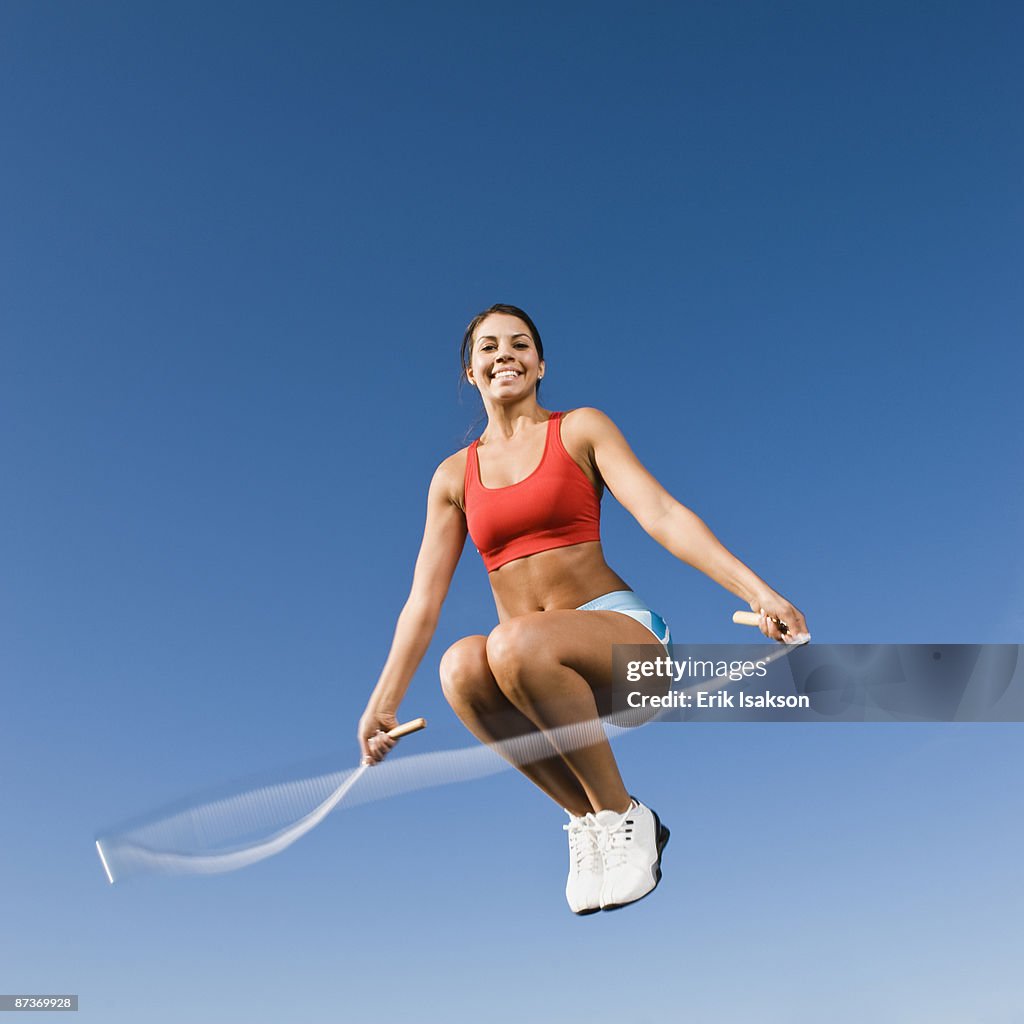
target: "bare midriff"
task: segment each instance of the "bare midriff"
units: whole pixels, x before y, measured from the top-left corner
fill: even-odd
[[[533,612],[560,609],[574,609],[609,592],[630,589],[624,581],[606,564],[600,542],[587,542],[544,551],[509,562],[489,573],[499,620],[503,622],[515,617]]]

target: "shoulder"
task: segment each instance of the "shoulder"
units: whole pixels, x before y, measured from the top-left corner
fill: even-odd
[[[605,412],[593,407],[580,407],[562,414],[562,440],[577,445],[592,448],[603,440],[621,437],[621,433],[611,418]]]
[[[470,446],[466,446],[449,456],[440,463],[435,470],[430,485],[431,494],[445,499],[462,508],[464,497],[464,483],[468,454]]]

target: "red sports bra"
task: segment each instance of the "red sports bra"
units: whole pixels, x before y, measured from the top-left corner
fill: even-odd
[[[477,454],[478,440],[471,443],[467,455],[464,491],[465,512],[469,533],[489,573],[508,562],[547,550],[600,539],[600,497],[588,477],[568,453],[561,442],[559,422],[563,413],[553,412],[548,421],[544,451],[538,467],[522,481],[502,488],[488,488],[481,484]]]

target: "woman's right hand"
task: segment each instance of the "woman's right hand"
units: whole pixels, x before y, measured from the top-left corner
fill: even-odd
[[[750,601],[750,609],[759,614],[759,627],[762,633],[770,639],[787,644],[801,641],[797,638],[809,639],[810,635],[803,614],[784,598],[770,588],[766,588],[754,596]]]
[[[357,737],[361,754],[361,765],[372,765],[380,762],[395,745],[397,741],[386,734],[399,724],[394,713],[376,709],[369,705],[360,720],[357,732]]]

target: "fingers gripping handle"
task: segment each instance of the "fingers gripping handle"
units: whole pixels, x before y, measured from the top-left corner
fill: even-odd
[[[385,733],[379,730],[376,736],[369,737],[368,744],[385,735],[391,739],[396,740],[425,728],[427,724],[425,718],[417,718],[396,726]],[[360,768],[364,769],[379,761],[384,756],[382,754],[377,757],[363,756],[360,762]]]
[[[760,621],[758,613],[750,611],[738,611],[733,614],[733,623],[752,626],[758,626]],[[786,623],[773,616],[769,617],[777,623],[780,632],[784,635],[789,634],[789,629]]]
[[[736,624],[757,627],[760,623],[760,615],[752,611],[740,611],[733,612],[732,621]],[[779,631],[784,635],[786,644],[798,644],[805,643],[810,640],[810,635],[806,633],[800,633],[790,637],[788,625],[775,618],[779,627]]]

